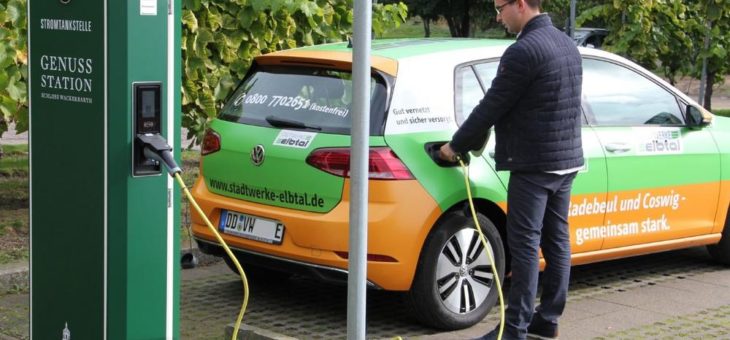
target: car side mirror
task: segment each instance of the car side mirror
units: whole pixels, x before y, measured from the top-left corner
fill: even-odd
[[[709,120],[706,120],[700,109],[692,105],[687,105],[685,113],[685,120],[688,127],[693,128],[698,128],[709,124]]]

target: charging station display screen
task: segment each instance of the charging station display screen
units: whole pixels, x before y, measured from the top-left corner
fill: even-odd
[[[155,100],[156,94],[154,90],[143,90],[141,97],[141,116],[144,118],[151,118],[155,117]]]
[[[157,83],[144,83],[140,84],[134,84],[134,99],[135,121],[136,129],[135,134],[160,132],[161,106],[160,96],[161,94],[161,84]]]

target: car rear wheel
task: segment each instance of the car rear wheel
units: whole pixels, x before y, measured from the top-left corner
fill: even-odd
[[[251,264],[245,263],[239,259],[239,262],[243,269],[249,282],[270,282],[286,280],[292,276],[292,274],[285,272]],[[234,274],[240,275],[235,265],[229,256],[224,254],[223,258],[225,263]]]
[[[476,214],[494,258],[494,263],[490,262],[487,254],[474,227],[473,219],[460,214],[452,213],[439,222],[429,236],[422,251],[415,278],[406,300],[415,317],[424,324],[446,330],[460,329],[472,326],[482,320],[498,300],[495,278],[492,272],[492,266],[496,265],[500,280],[503,280],[505,256],[502,240],[494,224],[482,214]]]
[[[726,218],[725,225],[720,242],[718,244],[712,245],[707,246],[708,251],[713,258],[717,261],[721,263],[726,265],[730,265],[730,207],[728,210],[728,214]]]

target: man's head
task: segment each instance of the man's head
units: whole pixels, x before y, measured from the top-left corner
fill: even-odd
[[[503,24],[510,33],[517,33],[521,32],[527,22],[535,16],[540,14],[540,10],[541,0],[494,0],[494,5],[497,12],[497,20]]]

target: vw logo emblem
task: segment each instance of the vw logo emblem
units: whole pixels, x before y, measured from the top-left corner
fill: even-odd
[[[265,151],[263,145],[259,144],[254,147],[251,152],[250,157],[250,158],[252,162],[255,166],[259,166],[263,163],[265,156]]]

